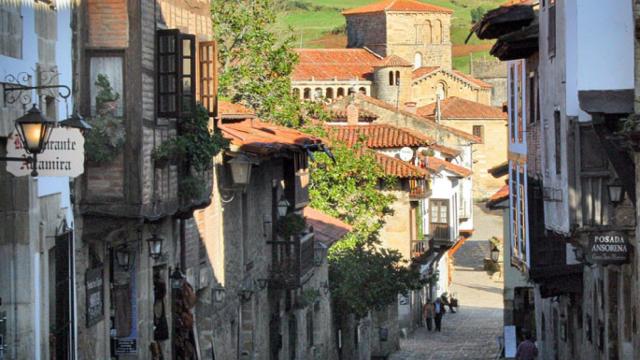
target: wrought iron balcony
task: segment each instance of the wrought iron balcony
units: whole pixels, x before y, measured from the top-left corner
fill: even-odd
[[[294,289],[300,286],[310,273],[314,266],[314,243],[315,241],[313,232],[302,236],[294,237],[289,241],[276,241],[271,243],[274,248],[274,255],[270,271],[270,282],[271,286],[277,289]]]
[[[426,253],[429,247],[428,244],[428,240],[412,240],[411,243],[411,256],[412,258],[416,258],[421,256]]]
[[[427,182],[423,179],[409,179],[410,197],[412,199],[422,199],[428,197],[428,189]]]
[[[445,241],[449,242],[451,239],[451,226],[448,225],[450,224],[431,224],[431,228],[432,238],[435,241]]]

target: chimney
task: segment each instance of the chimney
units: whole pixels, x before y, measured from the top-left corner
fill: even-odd
[[[346,109],[347,119],[347,124],[350,125],[357,125],[359,122],[359,108],[354,103],[350,103],[347,107]]]
[[[417,110],[417,103],[415,102],[405,102],[404,107],[405,105],[405,110],[414,114],[416,114]]]

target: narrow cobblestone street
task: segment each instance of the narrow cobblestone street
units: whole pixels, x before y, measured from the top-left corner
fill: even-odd
[[[442,333],[430,332],[423,328],[418,329],[406,339],[401,340],[401,350],[391,355],[390,360],[423,360],[494,359],[498,350],[497,337],[502,334],[503,316],[502,283],[494,281],[483,269],[483,258],[487,256],[488,250],[487,239],[492,236],[501,234],[502,228],[499,217],[486,214],[482,209],[475,206],[476,232],[460,249],[455,255],[455,272],[453,280],[452,292],[458,295],[460,306],[459,311],[454,314],[448,312],[443,319]]]

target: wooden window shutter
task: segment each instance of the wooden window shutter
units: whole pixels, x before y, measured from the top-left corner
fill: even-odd
[[[185,34],[180,34],[180,58],[178,63],[179,65],[179,92],[180,98],[179,105],[179,117],[184,118],[193,116],[195,108],[195,95],[196,83],[195,79],[196,61],[195,44],[196,42],[195,35]]]
[[[218,86],[217,79],[217,43],[214,41],[199,42],[199,69],[200,79],[199,100],[202,105],[207,108],[211,117],[216,117],[217,101],[217,90]]]
[[[157,82],[156,86],[157,90],[157,117],[177,117],[178,113],[178,100],[179,96],[178,75],[179,68],[178,64],[179,56],[179,48],[178,43],[180,32],[174,29],[172,30],[158,30],[156,38],[156,56]]]

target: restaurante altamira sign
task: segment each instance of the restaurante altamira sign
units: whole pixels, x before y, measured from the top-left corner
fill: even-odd
[[[36,166],[39,176],[68,177],[76,177],[80,175],[84,172],[84,138],[80,130],[72,128],[54,128],[43,152],[38,155]],[[18,135],[14,132],[9,138],[7,142],[7,157],[22,157],[26,159],[28,156]],[[7,171],[15,176],[27,176],[31,174],[32,168],[32,164],[27,161],[23,162],[7,162]]]

